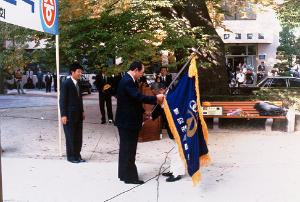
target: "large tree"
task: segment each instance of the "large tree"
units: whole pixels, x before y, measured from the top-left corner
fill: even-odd
[[[280,33],[280,45],[277,50],[277,58],[281,60],[283,65],[286,64],[288,68],[289,67],[293,66],[293,60],[295,56],[299,56],[300,51],[299,48],[299,38],[297,41],[297,37],[294,34],[293,29],[292,29],[288,27],[283,27],[283,29]]]
[[[124,67],[134,58],[141,58],[149,62],[156,52],[162,49],[174,51],[178,62],[182,64],[188,54],[187,47],[199,47],[200,57],[199,61],[200,63],[201,86],[204,93],[226,93],[227,90],[225,66],[224,44],[215,29],[215,25],[220,25],[223,19],[221,15],[225,12],[221,0],[171,0],[107,0],[99,2],[93,1],[77,1],[74,3],[69,0],[61,0],[62,10],[66,8],[66,12],[62,11],[60,20],[62,21],[61,32],[61,37],[62,41],[61,45],[63,58],[69,61],[76,59],[80,60],[87,57],[92,65],[104,63],[107,56],[121,56],[125,60]],[[226,0],[233,9],[241,9],[246,5],[244,0]],[[273,0],[250,0],[246,2],[251,2],[257,4],[269,5],[273,3]]]

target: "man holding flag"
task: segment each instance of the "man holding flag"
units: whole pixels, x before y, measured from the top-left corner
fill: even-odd
[[[163,104],[165,113],[168,121],[169,126],[177,144],[178,150],[181,158],[184,163],[188,173],[192,178],[194,185],[199,184],[201,176],[200,171],[200,165],[204,166],[209,163],[210,159],[207,146],[208,136],[208,130],[204,119],[200,102],[200,98],[198,74],[195,55],[193,53],[192,56],[189,69],[181,78],[175,88],[174,88],[169,91]]]

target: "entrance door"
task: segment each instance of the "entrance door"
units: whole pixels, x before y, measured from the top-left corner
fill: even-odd
[[[234,70],[236,71],[239,69],[237,69],[240,63],[241,63],[241,65],[245,63],[246,61],[246,57],[244,56],[227,56],[226,58],[227,64],[230,64],[231,68],[232,66]]]

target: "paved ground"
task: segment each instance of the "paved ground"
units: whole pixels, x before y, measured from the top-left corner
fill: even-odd
[[[214,163],[210,166],[202,169],[202,180],[200,185],[193,188],[191,180],[188,176],[175,183],[166,183],[164,177],[157,175],[160,171],[168,168],[168,152],[172,148],[170,140],[164,136],[162,140],[143,143],[138,143],[137,162],[140,178],[148,182],[141,186],[127,185],[117,180],[118,141],[116,128],[112,125],[101,125],[100,121],[97,94],[83,96],[87,118],[84,123],[84,144],[82,152],[83,157],[88,160],[87,163],[77,164],[68,163],[64,157],[59,157],[57,130],[57,114],[55,93],[45,95],[45,93],[37,91],[27,91],[27,95],[13,95],[13,91],[7,96],[0,96],[0,113],[2,146],[5,151],[2,156],[2,168],[4,201],[22,202],[28,201],[32,202],[55,201],[61,202],[126,201],[148,202],[190,201],[217,202],[221,201],[230,202],[280,202],[284,201],[295,202],[300,201],[300,194],[298,190],[300,186],[300,149],[299,145],[300,139],[299,130],[292,135],[281,131],[266,133],[263,129],[243,126],[228,127],[219,131],[210,131],[210,139],[209,148]]]

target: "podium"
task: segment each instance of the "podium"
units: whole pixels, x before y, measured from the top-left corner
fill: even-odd
[[[160,140],[160,135],[162,131],[162,122],[161,117],[160,117],[155,120],[146,120],[143,125],[139,133],[139,137],[138,141],[141,142],[145,142],[149,141]],[[143,95],[153,96],[153,94],[150,88],[144,85],[141,85],[140,90]],[[155,105],[145,104],[143,104],[145,111],[151,113]]]

